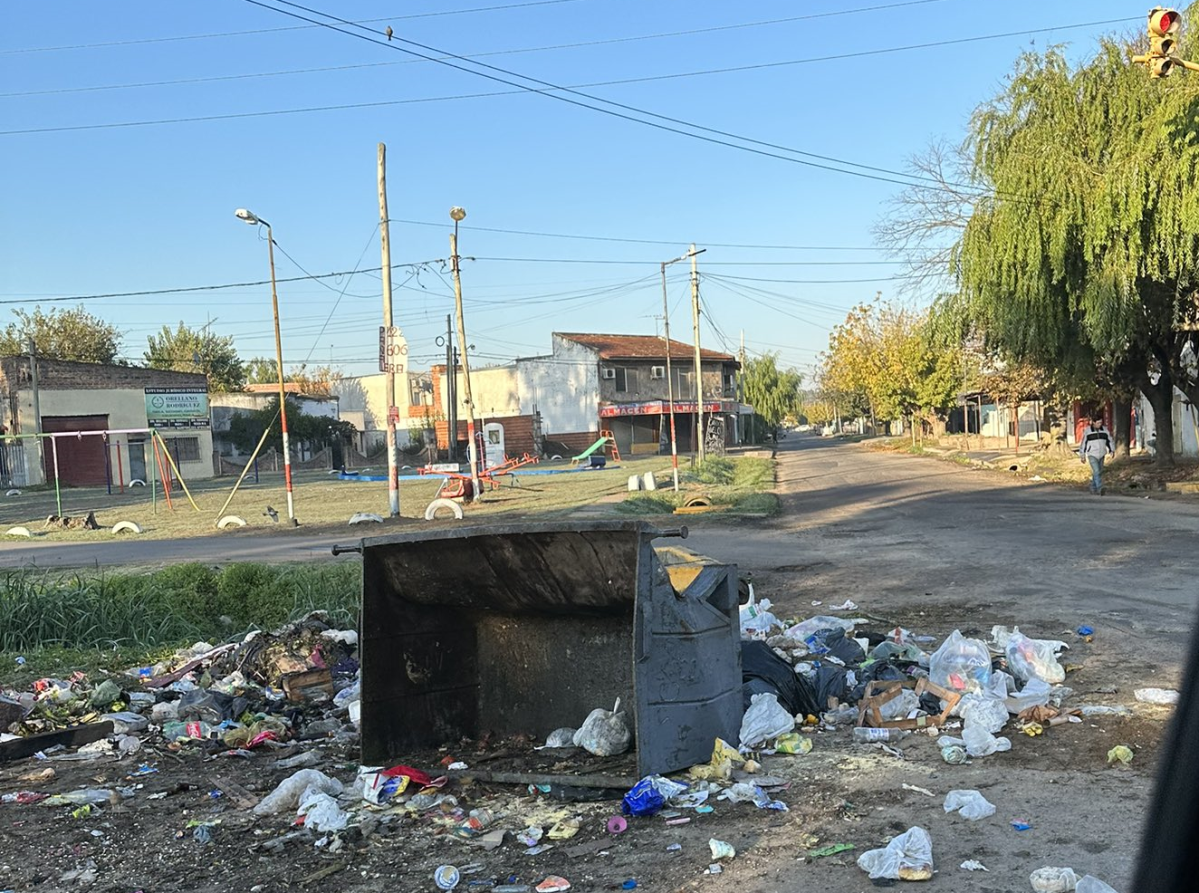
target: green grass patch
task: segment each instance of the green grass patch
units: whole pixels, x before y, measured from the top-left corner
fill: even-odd
[[[734,503],[730,511],[735,513],[773,515],[779,511],[780,505],[778,498],[772,493],[751,493],[741,497]]]
[[[616,510],[621,513],[635,515],[649,515],[672,514],[677,506],[682,504],[680,500],[676,500],[673,495],[657,494],[653,495],[641,494],[636,494],[630,496],[616,505]]]
[[[0,578],[0,653],[16,655],[46,649],[144,650],[170,647],[199,640],[224,641],[252,629],[273,627],[317,609],[330,611],[336,624],[356,626],[361,578],[360,566],[349,562],[323,565],[272,566],[236,563],[217,570],[200,564],[179,565],[151,573],[62,574],[28,569],[8,572]]]

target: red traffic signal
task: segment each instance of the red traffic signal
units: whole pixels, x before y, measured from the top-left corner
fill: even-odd
[[[1149,29],[1151,36],[1160,37],[1172,37],[1177,34],[1180,26],[1181,18],[1177,10],[1159,7],[1149,12]]]

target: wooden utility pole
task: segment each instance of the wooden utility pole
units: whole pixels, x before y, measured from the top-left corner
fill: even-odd
[[[705,455],[705,444],[703,390],[700,338],[700,319],[699,286],[696,248],[693,243],[690,247],[691,269],[691,282],[695,363],[697,409],[697,423],[696,437],[698,462],[703,463]]]
[[[391,357],[385,351],[390,342],[393,325],[391,262],[389,235],[389,224],[386,189],[386,146],[381,141],[378,145],[378,189],[380,216],[380,237],[381,245],[384,337],[382,341],[385,349],[384,359],[388,368],[384,370],[385,376],[385,397],[387,418],[386,431],[386,445],[388,460],[388,479],[389,515],[394,518],[400,515],[398,475],[398,452],[396,438],[396,421],[395,376],[391,368]]]
[[[45,470],[44,447],[42,435],[42,423],[40,411],[40,393],[36,346],[33,336],[28,336],[28,347],[32,392],[32,405],[34,428],[34,433],[39,436],[35,438],[38,466],[40,472],[45,480]]]
[[[744,330],[742,328],[740,336],[739,364],[736,395],[738,407],[737,424],[738,444],[745,444],[745,439],[742,424],[741,406],[744,401],[744,371],[746,359]]]

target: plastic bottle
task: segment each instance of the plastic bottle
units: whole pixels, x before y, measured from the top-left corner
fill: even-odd
[[[868,743],[900,740],[903,736],[903,730],[889,728],[876,728],[858,727],[853,729],[853,740],[858,743]]]
[[[205,722],[195,721],[189,722],[176,721],[165,723],[162,728],[163,735],[167,740],[192,739],[205,739],[210,737],[213,731],[213,726]]]

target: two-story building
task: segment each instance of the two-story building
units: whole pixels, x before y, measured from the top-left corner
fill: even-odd
[[[736,399],[736,377],[740,366],[733,355],[701,348],[702,388],[696,384],[694,346],[654,336],[574,333],[553,333],[551,355],[517,360],[515,365],[522,410],[539,413],[545,438],[576,447],[593,441],[601,429],[611,431],[622,454],[670,452],[670,396],[673,389],[676,435],[679,451],[688,452],[696,450],[697,415],[701,399],[707,432],[724,443],[733,443],[740,407]]]

